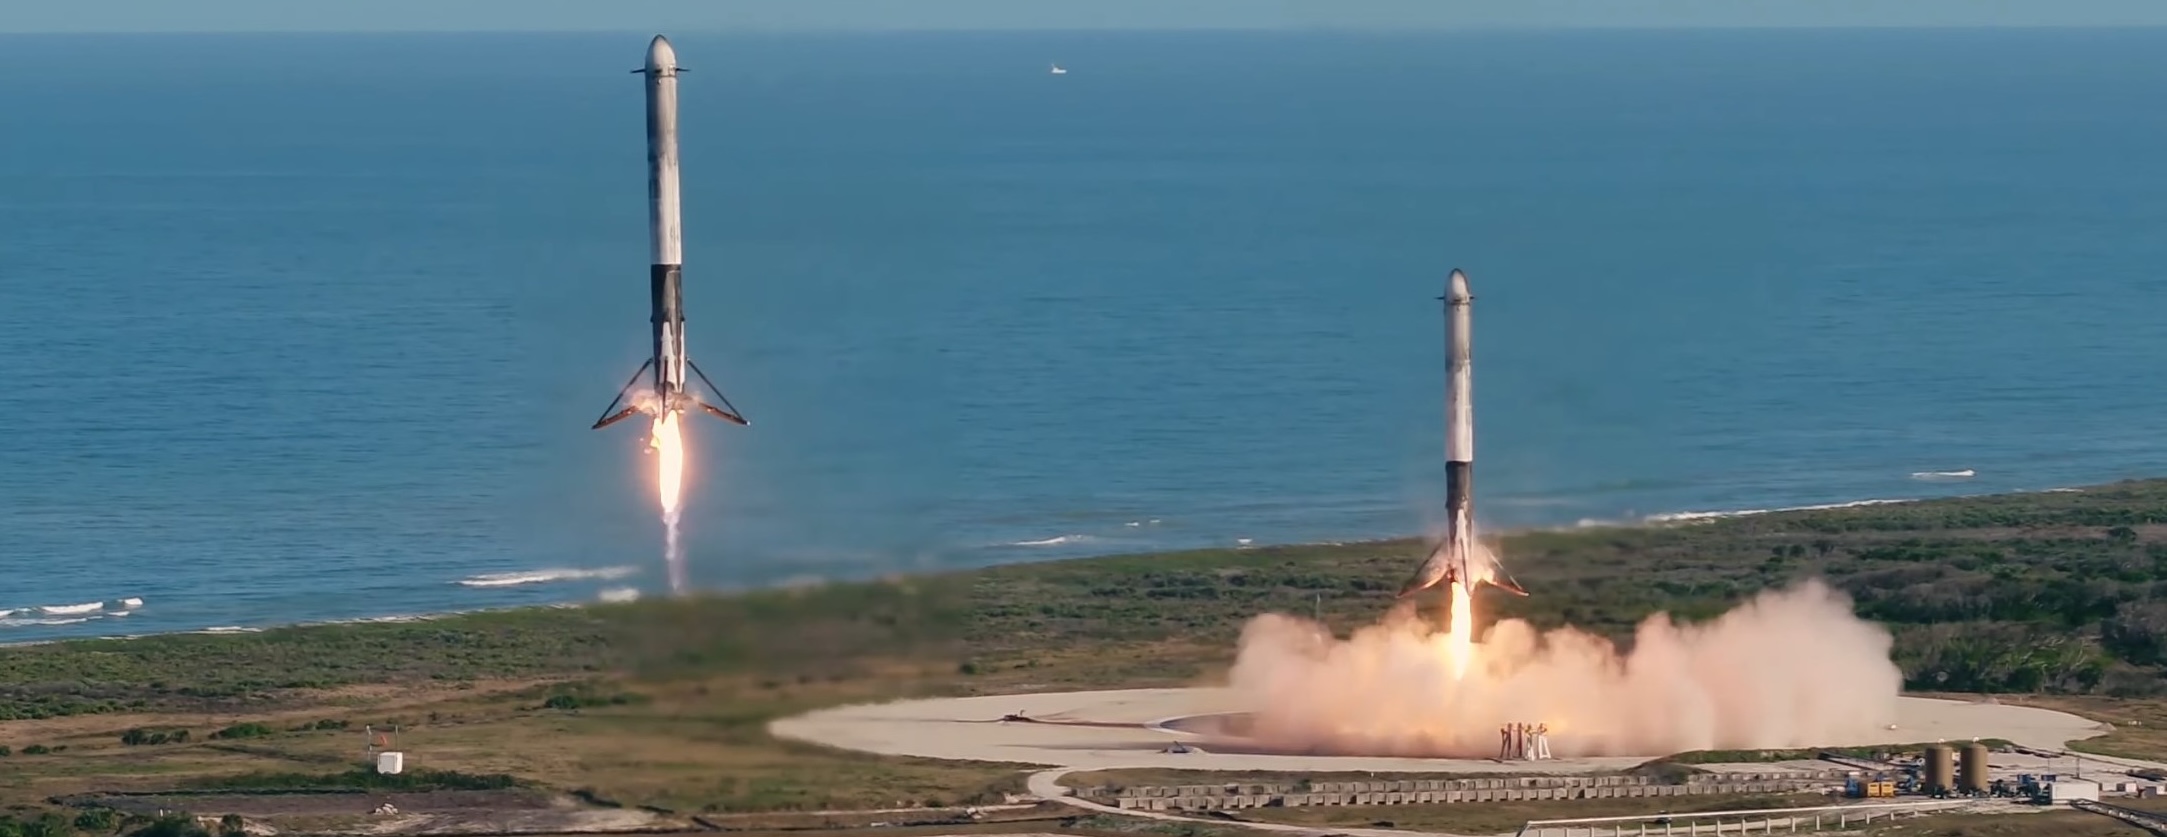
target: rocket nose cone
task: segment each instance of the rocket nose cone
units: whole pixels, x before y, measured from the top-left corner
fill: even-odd
[[[1465,273],[1458,269],[1454,269],[1450,275],[1448,292],[1447,296],[1450,301],[1465,301],[1471,299],[1471,292],[1468,279]]]
[[[664,36],[658,35],[651,41],[646,60],[646,69],[651,71],[658,70],[675,69],[677,62],[673,47]]]

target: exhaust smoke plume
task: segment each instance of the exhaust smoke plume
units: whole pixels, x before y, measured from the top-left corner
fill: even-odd
[[[1853,614],[1847,597],[1816,580],[1789,589],[1766,592],[1711,622],[1682,626],[1660,613],[1640,624],[1630,653],[1621,653],[1608,640],[1568,627],[1542,634],[1523,620],[1500,621],[1471,647],[1454,642],[1455,630],[1441,629],[1403,605],[1382,621],[1341,640],[1309,620],[1271,613],[1257,617],[1245,627],[1229,684],[1254,711],[1250,737],[1275,749],[1353,755],[1484,758],[1497,756],[1501,724],[1547,723],[1556,756],[1658,756],[1690,750],[1806,747],[1869,740],[1894,722],[1902,675],[1888,657],[1892,641],[1886,630]],[[1454,605],[1467,604],[1465,593],[1454,590]]]

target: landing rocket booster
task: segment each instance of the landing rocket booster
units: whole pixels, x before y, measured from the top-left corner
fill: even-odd
[[[670,43],[659,34],[651,41],[644,68],[631,71],[645,78],[648,176],[651,242],[651,299],[652,353],[622,388],[592,429],[601,429],[642,411],[655,416],[697,408],[738,425],[749,424],[686,354],[682,292],[681,223],[680,215],[677,74],[682,72]],[[722,405],[709,404],[688,386],[688,369]],[[642,376],[652,372],[648,391],[636,391]]]
[[[1483,582],[1517,595],[1528,595],[1503,568],[1490,551],[1479,544],[1475,536],[1472,503],[1473,428],[1471,378],[1471,318],[1472,296],[1465,273],[1455,268],[1450,275],[1448,293],[1444,296],[1446,320],[1447,397],[1446,408],[1447,458],[1447,531],[1426,560],[1398,593],[1402,598],[1435,586],[1461,581],[1471,593],[1474,585]]]

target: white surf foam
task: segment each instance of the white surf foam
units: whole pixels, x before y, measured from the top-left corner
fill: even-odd
[[[495,588],[593,579],[610,580],[625,578],[638,572],[636,567],[622,566],[598,569],[584,569],[562,568],[515,572],[478,574],[458,581],[459,585],[478,588]]]
[[[129,616],[145,602],[141,597],[125,597],[110,601],[0,608],[0,628],[17,627],[45,627],[71,625],[110,618]]]
[[[1880,505],[1917,502],[1916,499],[1898,498],[1894,499],[1869,499],[1838,503],[1771,508],[1716,511],[1699,511],[1679,512],[1649,515],[1642,520],[1649,524],[1703,522],[1720,519],[1788,512],[1835,510]]]
[[[1913,480],[1930,481],[1965,479],[1975,477],[1977,472],[1973,469],[1961,469],[1963,470],[1939,471],[1929,471],[1913,472],[1910,476]]]
[[[59,626],[86,623],[98,617],[88,616],[76,616],[74,617],[34,617],[0,618],[0,628],[11,627],[42,627]]]
[[[1052,546],[1075,543],[1084,543],[1096,540],[1087,535],[1077,534],[1068,534],[1040,540],[1027,540],[1008,543],[1007,546],[1032,547]]]
[[[624,603],[636,601],[641,597],[637,589],[628,587],[604,589],[599,593],[598,600],[603,603]]]

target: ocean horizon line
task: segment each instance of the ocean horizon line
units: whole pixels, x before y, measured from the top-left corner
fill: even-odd
[[[955,35],[1161,34],[1337,34],[1382,37],[1509,33],[1702,33],[1985,32],[2068,32],[2143,33],[2167,31],[2167,23],[2107,23],[1935,24],[1893,23],[1736,25],[1720,23],[1694,24],[1489,24],[1373,26],[1347,25],[1171,26],[917,27],[777,26],[754,25],[629,28],[599,27],[474,28],[354,28],[46,29],[0,30],[0,37],[178,37],[229,36],[254,37],[507,36],[546,35],[651,36],[657,33],[694,36]]]

